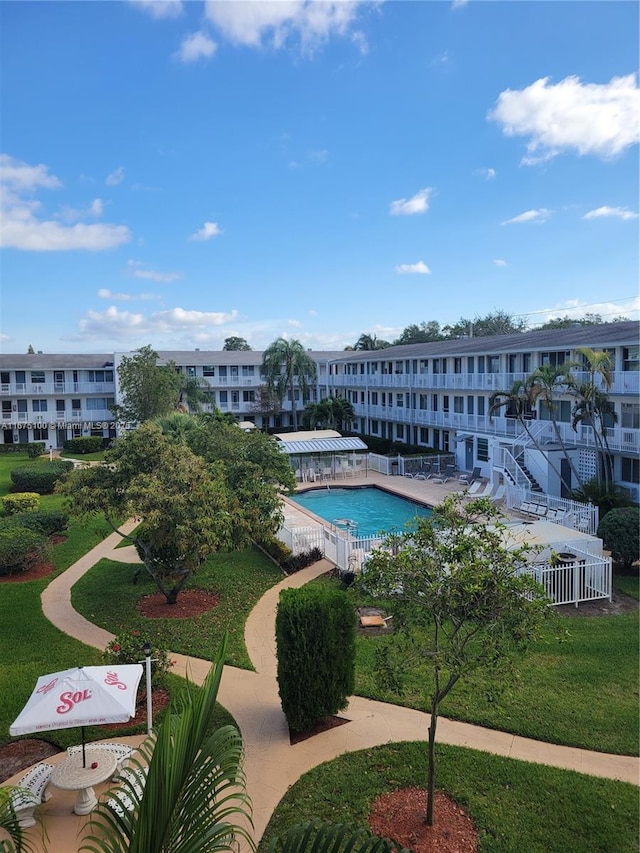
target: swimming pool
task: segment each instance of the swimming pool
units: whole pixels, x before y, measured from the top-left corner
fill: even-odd
[[[299,493],[291,500],[318,516],[360,537],[374,536],[382,531],[402,530],[407,522],[416,516],[427,517],[431,515],[431,509],[373,486],[369,486],[362,488],[327,488],[311,490]],[[343,524],[347,520],[355,523],[355,525]]]

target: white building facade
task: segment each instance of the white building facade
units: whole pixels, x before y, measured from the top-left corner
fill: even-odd
[[[540,365],[580,364],[577,347],[609,351],[613,366],[613,382],[607,393],[614,412],[606,436],[615,481],[626,488],[637,502],[640,483],[640,323],[627,322],[400,346],[374,351],[308,352],[317,365],[317,378],[308,400],[296,390],[296,408],[300,416],[305,404],[333,395],[348,399],[355,409],[354,433],[391,440],[397,445],[429,448],[454,453],[460,470],[480,468],[483,476],[499,477],[509,484],[526,488],[534,484],[547,494],[561,495],[566,489],[561,480],[575,485],[566,458],[567,452],[585,481],[596,474],[596,460],[593,430],[587,423],[572,429],[572,409],[575,399],[565,388],[556,396],[555,414],[560,440],[546,408],[538,402],[527,415],[527,430],[505,409],[490,414],[490,398],[495,391],[508,391],[517,380],[524,380]],[[61,447],[64,439],[80,435],[99,435],[107,440],[117,435],[111,406],[119,401],[117,366],[125,353],[91,355],[38,353],[29,355],[0,355],[0,392],[2,408],[1,443],[45,442],[45,447]],[[182,373],[206,383],[211,405],[259,427],[280,430],[291,426],[291,399],[285,400],[279,412],[265,401],[261,351],[194,351],[158,351],[161,362],[173,361]],[[579,367],[571,369],[576,381],[587,381],[587,373]]]

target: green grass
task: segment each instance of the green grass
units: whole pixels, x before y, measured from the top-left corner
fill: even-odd
[[[517,681],[497,693],[481,675],[472,682],[462,679],[442,703],[441,713],[445,716],[536,739],[608,752],[631,755],[638,755],[638,612],[630,614],[602,617],[561,617],[548,625],[543,636],[519,663]],[[405,693],[400,697],[380,687],[377,681],[376,649],[388,642],[394,643],[393,636],[361,636],[357,637],[356,668],[356,694],[427,711],[432,676],[427,664],[419,663],[406,668]],[[387,612],[392,612],[393,604],[386,601]],[[350,590],[355,605],[357,594]],[[568,635],[558,639],[566,629]],[[330,583],[329,578],[317,582]]]
[[[437,745],[436,784],[468,811],[479,832],[479,853],[634,853],[638,843],[638,789],[632,785],[528,763],[456,747]],[[311,770],[289,789],[274,813],[259,847],[259,853],[265,853],[270,840],[294,824],[315,818],[365,827],[374,800],[382,793],[409,786],[426,787],[426,750],[423,742],[391,745],[347,754]]]
[[[152,630],[163,646],[173,651],[209,660],[214,656],[224,631],[229,633],[227,663],[247,669],[253,669],[244,644],[244,625],[249,612],[267,590],[282,579],[282,572],[263,554],[255,548],[243,551],[217,554],[208,559],[189,583],[189,588],[199,588],[215,592],[221,597],[217,608],[198,617],[186,619],[145,619],[135,609],[140,597],[157,592],[155,584],[143,570],[136,585],[131,582],[135,565],[103,560],[82,577],[72,590],[72,605],[89,620],[115,633],[136,629],[143,634]]]
[[[614,571],[613,578],[613,585],[615,590],[636,599],[640,599],[640,576],[636,570],[636,574],[621,574]]]

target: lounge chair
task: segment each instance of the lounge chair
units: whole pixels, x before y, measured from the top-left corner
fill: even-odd
[[[39,762],[22,776],[17,785],[18,790],[13,793],[11,800],[13,808],[21,828],[28,828],[35,825],[34,810],[37,805],[48,800],[51,795],[45,792],[54,766],[46,762]]]
[[[506,484],[501,484],[503,485],[499,485],[493,494],[490,499],[493,504],[497,504],[501,502],[504,498],[506,491]]]
[[[433,483],[443,484],[448,482],[452,478],[448,475],[444,475],[438,474],[431,478]],[[426,478],[429,479],[429,477]]]
[[[477,481],[480,476],[481,471],[480,467],[474,467],[471,475],[464,473],[459,476],[459,481],[464,484],[470,485]]]

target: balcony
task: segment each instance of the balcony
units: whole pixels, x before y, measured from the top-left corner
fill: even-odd
[[[35,383],[27,383],[2,383],[0,390],[3,394],[19,397],[28,396],[52,396],[64,394],[81,394],[85,395],[106,394],[113,396],[115,392],[115,382],[57,382]]]

